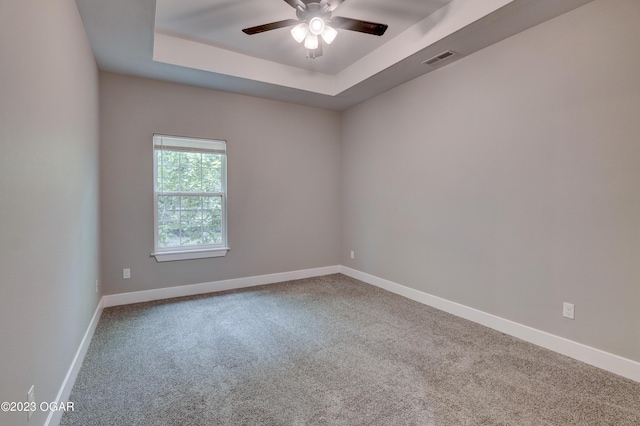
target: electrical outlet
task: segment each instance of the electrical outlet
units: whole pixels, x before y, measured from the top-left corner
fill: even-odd
[[[35,406],[35,385],[32,385],[28,391],[27,396],[27,400],[29,405],[29,409],[31,406]],[[30,410],[27,411],[28,420],[28,422],[31,418],[35,410],[28,409]]]
[[[123,279],[129,279],[131,276],[131,272],[129,268],[125,268],[124,270],[123,268]]]
[[[570,319],[574,319],[575,308],[573,304],[565,302],[563,304],[563,317],[566,318]]]
[[[351,259],[354,259],[355,258],[355,254],[354,251],[351,251],[350,254]]]
[[[99,282],[97,279],[95,282],[95,292],[98,293],[99,291]]]

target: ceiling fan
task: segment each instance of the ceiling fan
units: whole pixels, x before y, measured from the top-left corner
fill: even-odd
[[[299,43],[304,42],[308,58],[314,58],[322,56],[322,43],[331,44],[337,35],[336,28],[380,36],[384,34],[388,27],[388,25],[342,17],[332,16],[332,12],[346,0],[283,0],[296,10],[297,19],[288,19],[248,28],[241,30],[246,34],[251,35],[286,27],[294,26],[291,31],[293,38]]]

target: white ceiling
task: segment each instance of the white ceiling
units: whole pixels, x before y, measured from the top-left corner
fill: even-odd
[[[341,30],[333,44],[324,47],[324,56],[307,60],[305,48],[294,41],[286,28],[249,36],[240,31],[244,28],[295,17],[295,10],[282,0],[76,0],[98,65],[102,70],[175,82],[337,110],[345,109],[402,83],[591,1],[581,0],[347,0],[334,11],[333,15],[388,24],[390,29],[381,37]],[[459,54],[433,68],[421,63],[449,48]]]

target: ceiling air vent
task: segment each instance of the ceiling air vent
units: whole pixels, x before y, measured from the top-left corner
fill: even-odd
[[[453,56],[457,55],[456,52],[450,51],[452,50],[448,50],[446,51],[441,53],[421,63],[433,66],[438,63]]]

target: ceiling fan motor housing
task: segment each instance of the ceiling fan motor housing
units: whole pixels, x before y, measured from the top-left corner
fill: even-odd
[[[312,2],[307,4],[304,8],[299,5],[296,9],[296,15],[299,20],[309,22],[312,18],[317,17],[321,18],[326,22],[330,19],[331,13],[328,9],[327,5],[323,6],[318,2]]]

